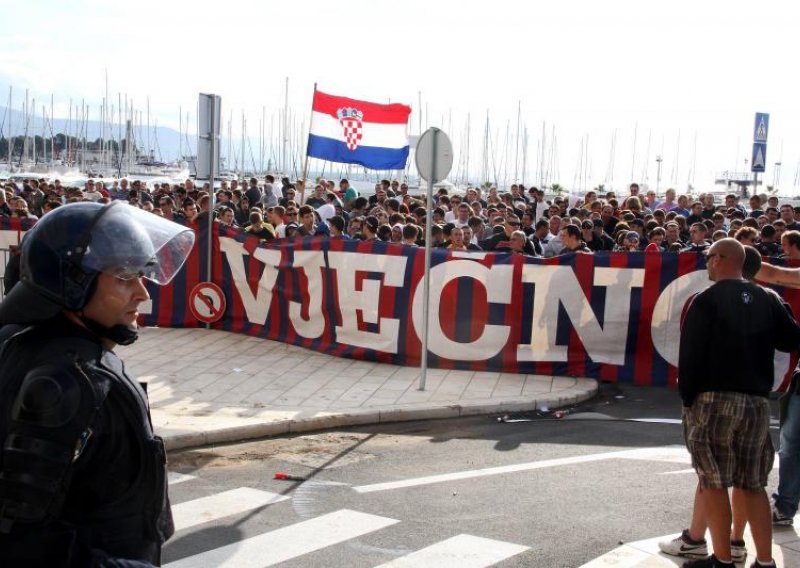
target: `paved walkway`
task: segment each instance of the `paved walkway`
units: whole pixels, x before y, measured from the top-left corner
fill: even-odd
[[[594,379],[429,369],[426,391],[418,391],[420,369],[333,357],[287,344],[217,330],[144,328],[136,344],[116,348],[132,375],[147,383],[156,430],[163,436],[169,450],[274,435],[352,425],[531,410],[546,405],[551,408],[569,405],[591,398],[598,388]]]
[[[674,534],[635,542],[627,543],[588,563],[579,568],[675,568],[682,565],[687,559],[670,556],[661,553],[658,547],[658,542],[671,539],[680,535]],[[785,568],[791,568],[800,566],[800,529],[795,527],[774,527],[772,555],[778,567]],[[745,563],[735,564],[736,568],[750,566],[755,560],[755,546],[748,526],[744,534],[748,556]],[[800,514],[795,519],[795,524],[800,526]],[[710,534],[706,533],[706,539],[710,544]]]

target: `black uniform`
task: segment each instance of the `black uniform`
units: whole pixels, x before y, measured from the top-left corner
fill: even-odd
[[[0,565],[6,567],[75,567],[94,566],[125,567],[159,565],[161,546],[174,532],[167,495],[166,456],[162,440],[153,433],[146,395],[141,386],[126,373],[122,362],[114,353],[103,348],[97,337],[60,314],[49,320],[27,327],[9,324],[0,330],[0,432]]]
[[[790,352],[800,343],[800,327],[794,319],[788,306],[775,292],[744,280],[722,280],[696,296],[687,311],[680,341],[679,372],[679,389],[685,406],[691,406],[698,393],[712,391],[729,391],[768,397],[773,385],[773,370],[774,349]]]

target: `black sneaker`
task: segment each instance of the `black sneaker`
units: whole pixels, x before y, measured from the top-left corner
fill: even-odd
[[[793,517],[785,515],[773,504],[772,509],[772,519],[773,525],[778,526],[793,526]]]
[[[683,564],[683,568],[734,568],[736,564],[730,563],[723,563],[717,560],[716,556],[712,555],[707,558],[689,561]]]

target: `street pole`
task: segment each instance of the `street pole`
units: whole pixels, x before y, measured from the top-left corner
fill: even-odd
[[[656,196],[658,197],[659,193],[661,174],[661,170],[662,156],[658,155],[656,158],[657,164],[657,179]]]
[[[437,162],[436,158],[438,129],[433,129],[431,171],[428,179],[426,225],[425,232],[425,256],[423,290],[423,321],[421,343],[421,376],[418,390],[425,391],[428,363],[428,344],[430,297],[430,271],[432,247],[432,237],[433,187],[436,182],[435,178]]]
[[[215,117],[216,97],[212,95],[209,102],[210,126],[208,134],[209,142],[209,164],[210,202],[207,237],[208,241],[207,268],[207,281],[212,282],[213,232],[213,227],[215,203],[214,180],[215,182],[215,148],[216,144],[215,125],[216,115]],[[211,327],[211,323],[206,323],[207,330]]]

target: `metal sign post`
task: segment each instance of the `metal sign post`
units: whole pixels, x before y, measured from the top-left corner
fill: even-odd
[[[767,143],[769,123],[769,113],[755,113],[755,121],[753,141],[753,149],[751,163],[751,171],[753,174],[753,195],[757,194],[758,173],[765,173]]]
[[[421,332],[421,372],[419,390],[424,391],[427,377],[428,359],[428,343],[430,291],[430,267],[431,263],[432,239],[433,189],[436,183],[446,178],[452,168],[453,160],[453,152],[451,142],[445,133],[436,127],[429,129],[420,137],[415,154],[416,165],[420,176],[428,182],[427,195],[425,241],[425,259],[423,283],[423,324]]]
[[[208,243],[207,252],[207,271],[206,278],[209,283],[212,279],[213,237],[213,226],[215,202],[214,182],[219,158],[219,147],[218,140],[220,132],[221,104],[221,99],[218,95],[200,93],[199,97],[198,138],[198,170],[197,175],[198,179],[207,175],[210,187],[210,197],[207,234]],[[206,322],[206,327],[210,329],[210,324]]]

